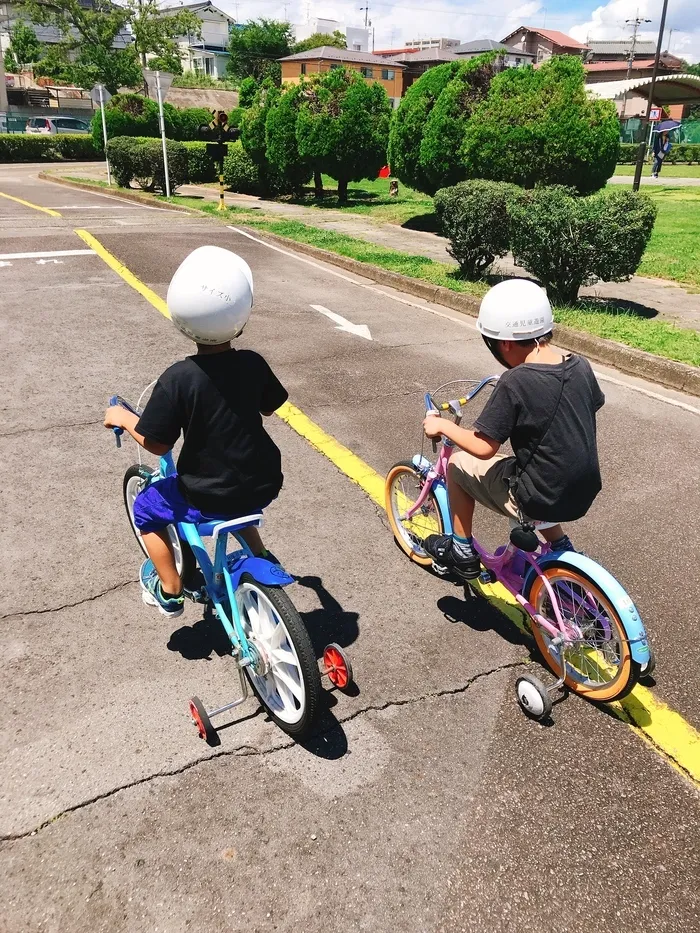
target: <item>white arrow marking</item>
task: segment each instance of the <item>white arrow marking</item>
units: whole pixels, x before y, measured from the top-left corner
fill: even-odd
[[[63,260],[51,259],[40,259],[36,261],[36,264],[45,264],[49,263],[56,264],[63,264]]]
[[[10,262],[4,261],[0,261],[0,267],[12,266],[13,264]]]
[[[336,313],[320,305],[311,305],[311,307],[330,319],[336,323],[336,329],[357,335],[371,341],[373,339],[368,326],[364,324],[355,324]]]

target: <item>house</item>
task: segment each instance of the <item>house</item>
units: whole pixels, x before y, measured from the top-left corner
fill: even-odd
[[[502,42],[489,39],[480,39],[463,43],[451,49],[457,56],[471,58],[489,52],[497,51],[501,52],[500,58],[504,67],[520,67],[532,64],[535,58],[534,53],[526,52],[519,49],[509,48]]]
[[[230,31],[235,25],[235,20],[208,0],[201,2],[161,7],[161,12],[172,15],[184,9],[191,11],[201,22],[201,37],[191,35],[179,37],[177,41],[181,56],[183,71],[209,75],[213,78],[225,78],[229,53],[228,49]]]
[[[322,18],[311,18],[305,23],[294,27],[295,36],[297,41],[302,41],[315,34],[331,35],[335,32],[340,32],[345,36],[347,48],[358,52],[369,52],[370,29],[366,27],[354,27],[346,26],[340,21]]]
[[[592,84],[626,79],[651,77],[654,66],[654,58],[636,56],[630,66],[629,60],[615,60],[592,62],[585,62],[584,67],[586,74],[586,84]],[[658,73],[661,75],[679,73],[683,71],[684,64],[682,60],[666,52],[660,56]]]
[[[452,49],[429,48],[422,50],[412,50],[394,55],[394,61],[399,62],[405,66],[402,81],[402,95],[428,69],[459,58]]]
[[[627,62],[632,52],[633,41],[631,37],[613,40],[588,40],[587,43],[589,51],[585,60],[589,62],[623,61]],[[656,43],[652,41],[637,40],[634,46],[635,57],[647,59],[654,57],[656,52]]]
[[[588,46],[559,31],[554,30],[538,29],[534,27],[522,26],[509,34],[502,40],[502,44],[511,49],[533,55],[535,63],[540,63],[556,55],[575,55],[582,56],[588,52]]]
[[[395,108],[398,104],[403,90],[403,72],[406,66],[395,59],[385,58],[372,54],[326,46],[323,46],[280,59],[282,75],[282,83],[294,84],[300,82],[302,76],[322,73],[342,67],[359,72],[369,84],[376,82],[384,87]]]
[[[406,42],[406,46],[422,50],[434,48],[441,49],[446,49],[453,48],[461,44],[461,40],[457,39],[447,38],[442,37],[438,38],[430,37],[432,38],[414,39]]]

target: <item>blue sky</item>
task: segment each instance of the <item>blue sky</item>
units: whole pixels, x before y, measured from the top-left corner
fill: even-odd
[[[630,28],[624,21],[639,15],[653,20],[640,33],[640,37],[656,39],[662,2],[658,0],[612,0],[606,3],[567,2],[563,0],[492,0],[488,4],[453,0],[320,0],[226,0],[219,0],[219,5],[239,20],[261,17],[284,19],[296,24],[305,23],[308,16],[333,18],[350,25],[360,25],[365,21],[363,7],[369,2],[369,16],[374,27],[376,48],[399,47],[408,39],[420,36],[445,36],[467,40],[486,37],[499,40],[520,25],[531,25],[564,31],[581,41],[588,37],[602,39],[621,38],[630,35]],[[670,0],[664,48],[668,45],[669,33],[672,28],[670,51],[692,61],[700,61],[700,2],[696,0]]]

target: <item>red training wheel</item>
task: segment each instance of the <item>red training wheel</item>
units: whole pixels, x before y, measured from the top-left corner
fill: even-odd
[[[325,673],[333,685],[341,690],[346,688],[353,682],[353,675],[351,663],[348,657],[339,645],[335,643],[331,643],[324,649],[323,658],[325,669]]]
[[[204,706],[199,698],[195,696],[190,699],[189,706],[189,710],[192,720],[197,728],[200,738],[204,739],[209,745],[218,745],[220,740],[217,733],[212,724],[208,714]]]

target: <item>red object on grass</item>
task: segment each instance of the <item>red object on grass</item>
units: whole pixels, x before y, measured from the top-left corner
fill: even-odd
[[[391,172],[390,171],[390,165],[385,165],[387,166],[382,167],[379,172],[378,177],[382,178],[386,178],[390,177]]]

